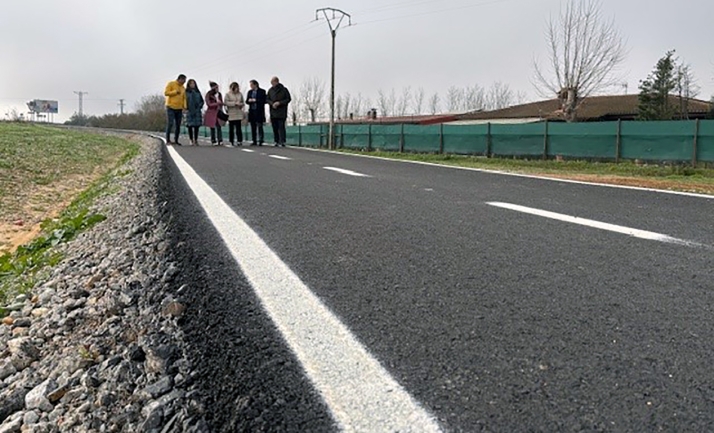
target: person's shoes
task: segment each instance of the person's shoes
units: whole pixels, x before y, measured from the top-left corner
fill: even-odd
[[[237,145],[239,147],[240,147],[244,144],[242,142],[238,142]]]
[[[178,141],[174,142],[174,144],[178,146],[182,146],[182,144]]]
[[[278,143],[274,143],[275,148],[276,147],[279,147],[281,145]]]
[[[282,147],[286,147],[286,144],[284,143],[281,144]]]
[[[223,145],[225,147],[229,148],[234,147],[233,145],[229,143],[230,144],[225,144],[221,143],[221,145]]]
[[[258,144],[259,147],[262,147],[263,145],[262,141],[261,143]]]
[[[253,147],[257,146],[257,143],[251,143],[250,146]]]
[[[220,145],[220,144],[216,142],[212,142],[212,146],[216,147]]]

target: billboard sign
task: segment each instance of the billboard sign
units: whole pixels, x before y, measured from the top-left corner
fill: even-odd
[[[28,107],[31,112],[38,113],[43,113],[58,114],[58,101],[46,100],[33,100],[28,103]]]

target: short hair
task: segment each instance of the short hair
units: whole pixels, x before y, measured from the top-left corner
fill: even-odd
[[[185,80],[187,78],[186,75],[182,74],[180,74],[177,79],[178,80]]]
[[[219,85],[215,82],[211,81],[209,81],[209,87],[214,87]]]
[[[257,80],[253,79],[254,80],[250,80],[250,83],[255,85],[255,86],[259,87],[259,82]]]
[[[229,86],[230,89],[233,90],[237,88],[238,89],[240,88],[239,84],[236,82],[232,82]]]

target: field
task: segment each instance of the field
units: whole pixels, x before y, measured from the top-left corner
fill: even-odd
[[[25,124],[0,123],[0,254],[11,251],[33,239],[40,232],[40,223],[49,218],[53,218],[96,180],[115,166],[135,144],[114,136],[106,136]]]
[[[30,289],[45,266],[51,265],[62,258],[51,251],[53,246],[71,239],[80,232],[103,220],[105,216],[91,212],[90,207],[96,197],[109,192],[108,184],[112,171],[137,154],[139,148],[137,143],[115,136],[81,132],[28,124],[0,123],[0,308],[13,295]]]

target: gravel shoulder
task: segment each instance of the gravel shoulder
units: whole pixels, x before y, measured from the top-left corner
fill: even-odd
[[[98,198],[93,207],[107,216],[107,220],[80,235],[73,241],[57,247],[65,258],[51,272],[49,279],[26,294],[15,298],[9,315],[0,326],[0,432],[62,432],[67,431],[148,432],[175,431],[198,432],[210,431],[203,417],[205,411],[195,390],[196,377],[191,371],[179,323],[187,308],[171,295],[176,288],[173,282],[179,270],[171,260],[165,201],[159,188],[163,152],[157,140],[136,137],[143,151],[124,168],[131,174],[115,178],[116,193]]]

